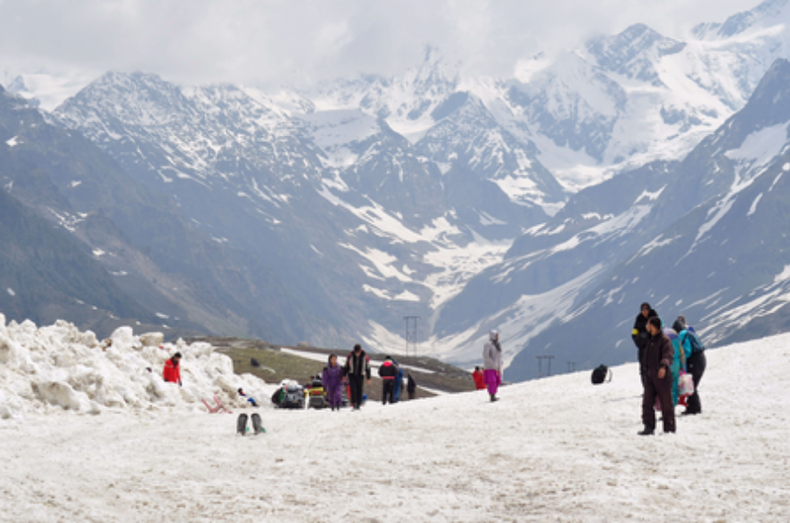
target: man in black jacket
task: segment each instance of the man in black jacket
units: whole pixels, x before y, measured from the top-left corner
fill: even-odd
[[[647,330],[648,319],[659,316],[652,308],[649,303],[645,302],[641,306],[640,312],[635,321],[632,333],[632,338],[638,350],[638,356],[640,376],[644,382],[645,370],[643,360],[643,352],[649,338]]]
[[[409,400],[415,399],[416,395],[416,390],[417,386],[416,381],[410,373],[408,373],[407,392],[408,390]]]
[[[362,404],[364,381],[366,379],[369,385],[371,377],[371,371],[368,356],[358,343],[352,352],[348,355],[344,368],[344,374],[348,376],[351,393],[351,402],[354,410],[359,410]]]
[[[665,433],[674,433],[676,429],[674,407],[672,396],[672,378],[670,368],[674,358],[674,348],[671,341],[663,332],[660,318],[653,317],[648,320],[647,329],[649,336],[644,349],[644,358],[645,372],[643,383],[642,419],[644,424],[644,428],[639,435],[651,435],[655,432],[656,420],[654,406],[657,396],[660,401],[663,418],[663,429]]]

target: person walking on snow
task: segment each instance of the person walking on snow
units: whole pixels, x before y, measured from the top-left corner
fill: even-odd
[[[660,401],[663,418],[663,429],[665,433],[672,433],[676,432],[674,407],[672,399],[672,380],[670,368],[674,359],[674,349],[671,341],[663,332],[660,319],[656,317],[650,317],[647,324],[647,330],[649,337],[644,350],[644,364],[646,373],[643,382],[642,417],[644,428],[638,435],[651,435],[655,432],[656,420],[654,405],[657,397]]]
[[[489,334],[489,341],[485,344],[483,352],[484,368],[484,380],[487,386],[491,402],[499,401],[496,395],[502,380],[502,349],[499,340],[499,333],[495,330],[491,330]]]
[[[359,410],[361,406],[363,398],[363,392],[365,380],[370,384],[371,374],[370,364],[368,356],[359,344],[356,344],[353,351],[348,356],[344,368],[344,372],[348,378],[351,394],[351,402],[353,406],[353,410]]]
[[[474,380],[476,390],[481,390],[486,388],[484,379],[484,375],[479,366],[476,366],[472,374],[473,382]]]
[[[177,383],[180,387],[182,385],[180,373],[180,361],[182,357],[181,352],[176,352],[171,359],[166,360],[163,370],[163,378],[165,382]]]
[[[643,358],[643,352],[649,338],[647,330],[647,325],[649,318],[659,316],[651,306],[646,302],[641,304],[639,316],[637,315],[632,332],[632,338],[634,343],[638,350],[638,360],[640,363],[640,376],[644,382],[645,371],[642,364]]]
[[[337,363],[337,354],[331,354],[328,359],[328,365],[323,369],[322,376],[323,385],[327,395],[328,402],[333,412],[336,408],[339,412],[342,402],[342,392],[344,369]]]
[[[378,374],[382,381],[382,401],[383,405],[386,405],[389,399],[389,403],[394,403],[395,383],[398,376],[399,368],[388,355],[385,360],[379,368]]]

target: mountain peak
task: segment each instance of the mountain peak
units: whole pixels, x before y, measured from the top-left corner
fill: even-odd
[[[757,112],[766,123],[775,124],[787,122],[790,118],[790,61],[780,58],[774,61],[749,100],[743,112]]]
[[[723,23],[704,23],[696,26],[691,30],[694,37],[703,40],[726,39],[745,32],[756,26],[770,26],[783,21],[787,21],[790,16],[789,4],[790,0],[767,0],[751,10],[740,12],[731,16]]]
[[[657,60],[664,56],[677,53],[683,50],[686,44],[664,36],[644,24],[634,24],[617,35],[594,38],[587,43],[586,51],[602,69],[634,79],[641,80],[656,85],[662,85],[655,67]]]

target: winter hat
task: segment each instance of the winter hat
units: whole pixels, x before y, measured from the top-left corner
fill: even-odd
[[[489,335],[490,340],[494,341],[499,334],[499,333],[497,330],[494,329],[490,330]]]
[[[685,326],[680,320],[676,320],[673,325],[673,330],[678,333],[679,333],[687,328]]]

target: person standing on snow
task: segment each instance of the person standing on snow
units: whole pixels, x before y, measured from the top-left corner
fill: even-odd
[[[502,349],[499,340],[499,333],[495,330],[491,330],[489,334],[489,340],[484,346],[483,354],[484,366],[484,380],[487,385],[491,403],[499,400],[496,396],[499,387],[502,381]]]
[[[388,355],[385,360],[379,368],[378,374],[382,381],[382,401],[383,405],[386,405],[389,399],[389,403],[394,403],[395,382],[398,376],[399,368]]]
[[[651,435],[655,432],[656,420],[654,408],[656,398],[660,400],[663,418],[663,429],[665,433],[672,433],[676,432],[674,407],[672,399],[672,380],[670,368],[674,359],[674,349],[671,341],[663,332],[660,319],[652,316],[647,322],[647,330],[649,337],[644,350],[644,363],[646,372],[643,381],[642,416],[644,428],[638,435]]]
[[[361,345],[356,344],[353,351],[348,355],[343,372],[348,376],[351,394],[351,402],[353,406],[353,410],[359,410],[361,406],[363,398],[363,392],[365,380],[370,384],[371,374],[369,359],[366,353],[362,349]]]
[[[398,362],[393,359],[393,362],[399,370],[396,377],[394,386],[393,399],[392,403],[396,403],[400,401],[401,394],[403,389],[404,372],[401,366]]]
[[[328,359],[328,365],[323,369],[322,376],[322,382],[327,395],[327,399],[332,411],[337,410],[339,411],[342,404],[342,391],[344,372],[343,368],[337,363],[337,354],[331,354]]]
[[[409,396],[409,400],[415,399],[416,395],[416,390],[417,386],[416,382],[411,373],[408,373],[407,386],[407,391]]]
[[[637,315],[632,332],[632,338],[634,343],[638,350],[638,360],[640,364],[639,368],[640,376],[644,381],[645,371],[643,363],[643,353],[648,340],[650,336],[647,331],[647,324],[649,319],[658,316],[657,312],[646,302],[641,304],[639,316]]]
[[[686,356],[686,362],[687,372],[691,374],[694,385],[694,393],[687,400],[687,409],[680,415],[692,415],[701,414],[702,411],[700,398],[698,392],[698,387],[706,368],[706,358],[701,343],[692,343],[692,336],[697,336],[692,327],[686,325],[685,317],[680,316],[673,326],[678,333],[678,338]]]
[[[484,375],[479,366],[476,366],[472,374],[473,382],[474,380],[476,390],[481,390],[486,388],[484,379]]]
[[[176,383],[180,386],[182,386],[180,371],[180,361],[182,357],[181,352],[176,352],[173,357],[166,361],[163,370],[163,378],[165,382],[169,382]]]

